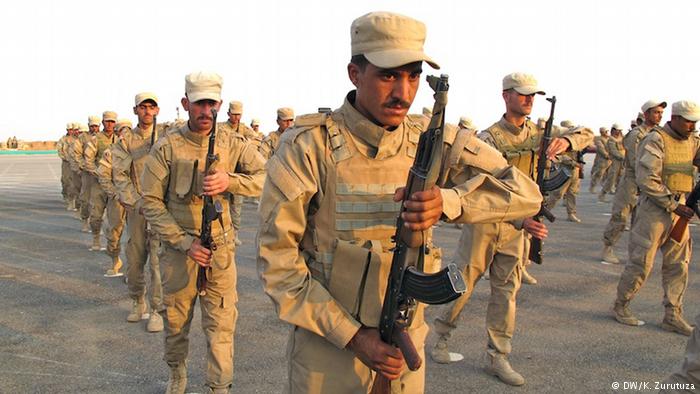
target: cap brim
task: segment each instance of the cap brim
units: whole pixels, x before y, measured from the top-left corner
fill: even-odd
[[[437,71],[441,67],[423,52],[421,51],[416,51],[395,49],[393,50],[389,50],[370,53],[364,53],[364,55],[370,63],[379,68],[394,68],[420,61],[424,61]]]
[[[156,98],[152,97],[146,97],[137,102],[136,105],[137,106],[146,101],[150,100],[156,103],[157,106],[158,104],[158,102]]]
[[[535,86],[523,86],[519,87],[514,87],[513,89],[517,92],[522,95],[531,95],[536,94],[543,95],[547,94],[545,92],[540,90]]]
[[[193,92],[189,93],[187,97],[190,102],[197,102],[203,100],[210,100],[217,101],[217,102],[221,101],[221,97],[219,93],[215,92],[208,92],[204,91],[202,92]]]
[[[680,115],[680,116],[687,120],[692,122],[696,122],[700,121],[700,113],[694,113],[696,114],[692,114]]]

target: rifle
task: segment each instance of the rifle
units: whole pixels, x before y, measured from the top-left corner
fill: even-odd
[[[538,157],[537,168],[537,176],[536,181],[540,191],[543,195],[548,192],[555,190],[562,186],[571,176],[570,172],[563,167],[558,168],[552,163],[550,170],[550,177],[545,180],[545,171],[548,160],[546,154],[548,148],[552,140],[551,136],[554,119],[554,113],[556,102],[556,96],[545,99],[551,103],[549,118],[546,123],[542,139],[540,153]],[[542,240],[537,238],[533,237],[531,243],[528,259],[538,264],[542,264]],[[549,222],[554,222],[556,218],[546,206],[543,200],[540,211],[532,218],[541,223],[544,216]]]
[[[215,251],[217,246],[212,237],[212,222],[218,219],[223,229],[222,215],[223,209],[219,200],[214,202],[212,196],[203,195],[202,219],[201,230],[199,239],[202,247]],[[213,125],[209,135],[208,148],[204,172],[204,176],[208,175],[214,161],[218,160],[218,154],[214,154],[216,131],[217,113],[216,109],[212,109]],[[207,268],[199,265],[197,279],[197,290],[200,296],[206,295],[207,279]],[[198,160],[195,160],[193,170],[196,176],[198,169]]]
[[[675,223],[670,233],[669,237],[676,241],[680,243],[688,225],[690,219],[680,216]],[[698,208],[698,200],[700,200],[700,182],[698,182],[693,189],[688,195],[686,200],[685,205],[690,208],[700,217],[700,211]]]
[[[422,361],[406,330],[411,325],[418,302],[429,304],[443,304],[458,298],[466,289],[466,285],[460,273],[454,264],[450,264],[438,273],[430,274],[423,273],[424,257],[429,251],[425,244],[426,238],[422,231],[412,231],[406,228],[399,213],[396,224],[396,232],[392,239],[395,244],[389,276],[379,324],[379,330],[382,341],[400,348],[409,369],[414,371],[420,368]],[[428,76],[427,81],[434,92],[435,103],[428,130],[420,135],[414,162],[409,172],[400,213],[406,211],[403,203],[416,192],[430,189],[436,184],[442,164],[442,159],[444,132],[444,110],[447,102],[448,76],[443,74],[439,77]],[[371,391],[372,394],[384,394],[390,392],[390,381],[377,372]],[[409,258],[409,251],[417,249],[417,259]]]

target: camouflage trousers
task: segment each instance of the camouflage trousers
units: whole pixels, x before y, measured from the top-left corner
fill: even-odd
[[[151,310],[158,311],[163,310],[163,291],[161,281],[161,275],[159,263],[158,251],[160,244],[159,240],[156,235],[147,229],[147,223],[144,216],[136,211],[131,211],[127,213],[127,229],[129,237],[126,249],[127,267],[126,272],[130,297],[135,300],[143,297],[147,295],[145,268],[148,262],[150,274],[150,286],[148,292]]]
[[[93,234],[99,234],[102,228],[103,217],[106,209],[108,199],[107,195],[95,177],[91,175],[93,179],[91,180],[90,201],[90,226]]]
[[[629,260],[626,265],[619,281],[617,291],[617,302],[627,303],[635,296],[647,279],[653,266],[655,255],[659,249],[662,253],[662,286],[664,290],[664,299],[663,303],[665,307],[681,308],[688,280],[688,265],[690,261],[692,245],[687,229],[680,243],[670,238],[669,235],[677,216],[664,210],[651,201],[647,196],[640,195],[638,215],[631,229],[629,248]]]
[[[197,288],[198,265],[186,253],[165,244],[160,260],[162,267],[165,311],[161,313],[165,321],[165,361],[172,366],[183,362],[188,358],[189,344],[189,334],[194,313],[195,303],[198,298],[201,312],[201,323],[207,342],[207,368],[205,378],[207,386],[214,388],[230,387],[233,379],[233,370],[234,334],[237,317],[236,268],[235,264],[233,238],[225,241],[215,238],[215,242],[220,245],[213,253],[212,265],[207,275],[207,288],[205,296],[199,295]]]
[[[576,196],[580,188],[579,167],[571,167],[571,176],[567,182],[558,189],[549,193],[546,203],[547,207],[551,210],[553,210],[559,200],[563,197],[566,208],[568,214],[576,214]]]
[[[86,171],[82,171],[81,174],[80,202],[80,216],[81,220],[88,220],[90,216],[90,194],[93,186],[93,182],[97,182],[95,178],[90,174]]]
[[[620,178],[622,174],[623,168],[623,162],[619,160],[613,160],[607,172],[606,176],[601,193],[610,194],[616,193],[618,183],[620,182]]]
[[[69,190],[71,187],[72,170],[70,169],[70,165],[68,161],[62,159],[61,172],[61,186],[62,196],[64,200],[69,201]]]
[[[468,290],[456,300],[444,306],[435,322],[436,333],[446,339],[450,337],[451,333],[457,326],[457,322],[464,307],[470,299],[476,284],[486,271],[489,271],[491,292],[486,313],[486,328],[489,346],[506,355],[511,352],[511,341],[515,327],[516,297],[521,284],[522,264],[526,241],[523,230],[517,230],[510,223],[464,224],[454,261],[462,273]]]
[[[241,213],[243,206],[244,197],[240,195],[233,195],[231,200],[230,209],[230,213],[232,221],[232,224],[237,233],[240,228],[241,224]]]
[[[69,187],[68,192],[68,197],[69,201],[74,201],[76,205],[76,209],[80,209],[80,201],[79,196],[82,183],[81,174],[80,172],[75,172],[71,170],[71,174]]]
[[[604,231],[603,239],[605,246],[614,246],[619,239],[626,226],[629,217],[637,202],[637,186],[635,180],[630,176],[625,176],[619,183],[612,204],[612,215]]]
[[[121,247],[121,236],[126,223],[126,212],[123,206],[119,202],[117,196],[108,197],[107,208],[107,230],[105,235],[107,240],[107,254],[111,257],[117,257],[120,255]]]
[[[596,159],[596,160],[591,171],[590,188],[592,189],[596,187],[599,183],[603,185],[607,173],[612,164],[611,160],[602,159],[600,160]]]

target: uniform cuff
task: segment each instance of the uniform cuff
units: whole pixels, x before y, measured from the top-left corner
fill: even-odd
[[[194,237],[188,234],[185,234],[182,240],[178,243],[178,247],[181,251],[186,252],[190,249],[195,239]]]
[[[459,196],[457,192],[453,189],[440,189],[441,194],[443,202],[443,214],[447,219],[451,221],[461,216],[462,212],[461,201]]]
[[[229,177],[229,187],[228,185],[227,191],[232,194],[236,194],[240,187],[240,179],[234,173],[228,172],[227,173]]]
[[[326,334],[325,338],[339,349],[345,349],[347,345],[361,327],[360,323],[352,319],[343,319],[339,325],[334,329]]]

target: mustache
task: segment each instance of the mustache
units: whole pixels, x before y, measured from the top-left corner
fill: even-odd
[[[213,121],[213,118],[210,116],[204,115],[201,115],[195,119],[198,120],[206,120]]]
[[[407,109],[409,108],[411,104],[407,101],[396,98],[395,98],[383,104],[384,107],[389,107],[393,108],[398,107],[402,109]]]

